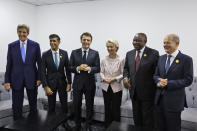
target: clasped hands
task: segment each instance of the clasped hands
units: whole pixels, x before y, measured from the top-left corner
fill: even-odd
[[[109,84],[117,80],[115,79],[117,78],[106,78],[104,79],[103,80],[103,81]]]
[[[163,88],[166,86],[167,86],[168,82],[168,79],[164,79],[160,78],[158,79],[160,80],[157,84],[158,87]]]
[[[90,71],[90,66],[89,66],[86,64],[82,64],[76,68],[78,69],[76,70],[81,71]]]

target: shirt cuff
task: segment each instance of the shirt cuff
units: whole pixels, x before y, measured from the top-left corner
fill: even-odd
[[[77,67],[76,69],[77,73],[80,73],[80,71],[78,71]]]
[[[88,72],[89,74],[91,71],[91,66],[90,69]]]

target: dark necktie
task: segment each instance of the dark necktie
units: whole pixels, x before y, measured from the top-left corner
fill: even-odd
[[[86,55],[87,51],[83,51],[84,53],[82,60],[83,58],[83,64],[86,64]]]
[[[136,71],[137,71],[140,61],[140,51],[136,51],[139,53],[137,53],[136,62]]]
[[[173,56],[169,55],[168,56],[168,57],[166,65],[166,73],[167,73],[170,67],[170,58]]]

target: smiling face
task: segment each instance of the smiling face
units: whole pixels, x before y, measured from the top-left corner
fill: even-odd
[[[27,41],[27,37],[29,34],[26,28],[19,28],[17,31],[17,32],[19,39],[20,40],[24,42],[26,39]]]
[[[133,45],[136,50],[140,50],[145,46],[146,42],[146,38],[142,35],[141,35],[138,34],[134,36],[133,41]]]
[[[90,36],[83,35],[81,39],[82,47],[82,48],[86,50],[90,47],[92,40]]]
[[[110,42],[108,42],[106,46],[108,51],[109,55],[113,55],[116,54],[117,50],[118,50],[116,46],[114,46],[116,45]]]
[[[50,38],[50,45],[52,50],[56,51],[60,48],[59,47],[60,42],[57,37],[53,37],[55,38]]]
[[[172,35],[167,35],[164,40],[164,49],[166,53],[171,54],[176,51],[179,45],[179,43],[180,42],[176,41],[176,37]]]

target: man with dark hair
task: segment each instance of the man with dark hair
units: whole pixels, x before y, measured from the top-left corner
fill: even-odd
[[[191,85],[193,81],[193,61],[191,57],[187,55],[182,53],[178,50],[179,42],[179,38],[177,35],[173,34],[169,34],[165,37],[164,42],[164,49],[166,53],[165,55],[160,56],[158,62],[154,77],[155,83],[157,84],[157,88],[155,97],[156,111],[156,125],[159,130],[160,131],[181,131],[181,113],[184,109],[184,105],[186,104],[185,97],[185,87],[187,87]]]
[[[52,34],[49,36],[51,49],[43,53],[42,58],[42,82],[43,88],[44,88],[48,98],[48,103],[49,107],[48,108],[48,112],[51,113],[55,112],[56,98],[56,93],[58,92],[62,110],[65,116],[61,116],[63,117],[66,117],[67,111],[67,92],[70,91],[71,87],[71,73],[69,69],[69,61],[67,52],[65,50],[59,49],[60,39],[60,37],[56,34]],[[62,125],[67,129],[67,130],[71,128],[66,124],[68,123]]]
[[[81,38],[82,48],[77,49],[72,51],[70,59],[70,66],[71,72],[75,74],[74,76],[73,87],[73,100],[75,116],[75,120],[76,124],[75,131],[79,131],[81,127],[81,112],[82,98],[83,94],[85,94],[86,108],[86,120],[85,129],[88,131],[92,131],[91,127],[93,111],[94,99],[96,86],[95,79],[95,73],[99,73],[100,71],[100,62],[99,53],[96,51],[89,48],[91,43],[92,43],[92,38],[91,34],[86,32],[81,35]]]
[[[14,121],[15,120],[22,118],[22,111],[24,95],[24,86],[26,89],[30,107],[30,114],[37,112],[37,88],[41,83],[41,58],[40,47],[38,43],[27,38],[29,34],[29,27],[23,24],[24,25],[18,25],[17,29],[17,33],[19,38],[20,39],[16,41],[9,44],[8,46],[7,63],[5,75],[5,83],[4,85],[6,90],[9,91],[11,87],[12,89],[12,103]]]
[[[124,69],[123,74],[124,79],[123,82],[125,87],[129,89],[132,102],[133,106],[133,114],[135,126],[137,130],[138,131],[153,131],[154,129],[154,98],[155,94],[156,86],[154,82],[153,77],[157,63],[157,61],[159,56],[159,52],[146,46],[145,47],[147,40],[146,34],[142,33],[138,33],[134,36],[133,41],[133,45],[135,49],[131,50],[132,51],[127,52],[126,56]]]

